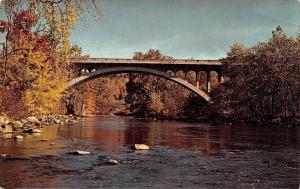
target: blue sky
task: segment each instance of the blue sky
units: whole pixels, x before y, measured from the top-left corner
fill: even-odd
[[[100,20],[96,20],[89,15],[85,15],[85,21],[80,23],[73,33],[72,38],[72,43],[77,44],[82,47],[84,53],[88,54],[92,57],[108,57],[131,58],[136,51],[146,51],[151,48],[159,49],[165,54],[177,58],[217,59],[225,56],[231,45],[236,42],[242,43],[249,47],[255,44],[259,41],[263,41],[267,39],[271,36],[271,31],[278,25],[282,26],[285,32],[289,35],[296,35],[299,30],[300,24],[300,2],[297,0],[96,0],[101,7],[102,15]]]

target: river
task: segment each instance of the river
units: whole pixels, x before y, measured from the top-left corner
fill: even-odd
[[[97,118],[88,118],[82,122],[71,125],[44,127],[43,133],[38,135],[24,134],[24,142],[17,142],[8,135],[0,137],[0,154],[7,154],[12,156],[0,159],[0,187],[9,188],[137,188],[293,188],[298,189],[300,181],[300,166],[299,128],[240,126],[215,125],[199,123],[192,123],[176,121],[160,121],[113,117],[101,117]],[[130,148],[134,143],[143,143],[148,145],[152,148],[147,151],[135,151]],[[83,150],[92,152],[92,155],[78,156],[67,154],[73,150]],[[106,165],[106,160],[111,158],[118,160],[122,163],[118,165]]]

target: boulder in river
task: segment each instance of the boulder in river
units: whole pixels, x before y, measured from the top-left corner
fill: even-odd
[[[6,133],[4,134],[8,133],[12,133],[13,131],[12,126],[10,125],[0,125],[0,133]]]
[[[108,159],[106,163],[106,164],[113,165],[118,165],[119,163],[119,161],[112,159]]]
[[[5,158],[9,156],[6,154],[0,154],[0,158]]]
[[[42,133],[42,130],[38,129],[32,129],[31,128],[30,133]]]
[[[91,152],[78,150],[73,151],[69,152],[69,154],[76,155],[91,155]]]
[[[29,122],[25,119],[22,119],[20,120],[22,124],[25,124]]]
[[[150,148],[150,147],[144,144],[134,144],[133,148],[136,150],[149,150]]]
[[[61,123],[59,119],[55,119],[52,121],[56,124],[60,124]]]
[[[12,123],[14,127],[18,128],[22,128],[23,126],[22,122],[20,121],[13,121]]]
[[[23,141],[24,137],[20,135],[18,135],[14,138],[18,141]]]
[[[11,133],[5,133],[7,134],[2,135],[4,139],[12,139],[13,138],[13,134]]]
[[[271,120],[271,122],[277,124],[281,123],[281,118],[279,117],[277,118],[275,118]]]
[[[26,119],[26,120],[31,123],[33,123],[37,125],[41,124],[40,123],[40,122],[36,117],[32,116],[31,116]]]
[[[0,116],[0,127],[1,125],[5,125],[9,124],[10,121],[9,120],[6,116]]]

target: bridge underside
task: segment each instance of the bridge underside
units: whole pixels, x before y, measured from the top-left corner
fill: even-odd
[[[125,73],[131,73],[129,72],[138,73],[142,73],[149,74],[161,77],[174,82],[186,88],[205,100],[205,101],[210,102],[211,99],[208,94],[210,90],[210,72],[207,72],[206,87],[206,91],[201,90],[199,87],[199,79],[200,77],[199,72],[195,72],[196,74],[196,84],[189,83],[186,78],[187,72],[182,71],[185,73],[184,79],[176,76],[176,72],[184,69],[179,69],[175,71],[171,69],[165,68],[162,69],[161,67],[157,68],[148,68],[144,64],[143,67],[137,66],[124,66],[126,65],[118,66],[116,65],[112,67],[106,67],[102,65],[101,67],[93,67],[89,66],[81,67],[80,72],[80,76],[72,80],[68,84],[68,88],[71,88],[99,77],[112,74]],[[222,79],[220,72],[217,71],[219,83]]]

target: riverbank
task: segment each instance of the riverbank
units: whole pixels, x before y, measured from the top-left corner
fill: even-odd
[[[17,137],[17,133],[35,133],[42,132],[41,128],[47,127],[53,125],[65,125],[77,123],[81,121],[85,118],[92,117],[106,117],[125,118],[143,120],[156,121],[162,121],[166,120],[171,121],[171,120],[176,121],[180,121],[194,123],[210,123],[215,125],[218,124],[228,125],[259,126],[264,126],[271,127],[269,126],[286,127],[295,127],[300,126],[300,118],[288,119],[277,118],[266,121],[252,120],[254,119],[243,120],[219,119],[212,119],[212,121],[204,120],[192,120],[178,119],[180,118],[174,119],[170,119],[150,117],[135,117],[131,115],[92,115],[83,117],[79,116],[69,115],[58,115],[60,114],[52,115],[48,115],[33,117],[35,116],[30,116],[26,118],[17,120],[10,118],[3,113],[0,113],[0,135],[3,134],[15,133]]]
[[[1,113],[0,118],[0,134],[18,133],[23,132],[30,132],[34,133],[36,130],[36,132],[45,127],[53,125],[58,125],[71,124],[79,122],[82,118],[77,116],[69,115],[54,115],[34,116],[30,116],[26,118],[18,120],[17,120],[10,118],[3,113]]]
[[[299,127],[300,125],[300,117],[287,118],[283,117],[278,117],[274,118],[263,118],[259,119],[255,118],[242,118],[238,119],[230,118],[226,118],[215,120],[215,123],[220,124],[239,125],[261,126],[269,126],[288,127]]]
[[[215,116],[211,116],[206,118],[200,119],[189,119],[178,117],[162,117],[164,116],[158,117],[143,117],[130,114],[117,114],[113,115],[91,115],[86,117],[115,117],[132,118],[142,120],[152,120],[156,121],[157,120],[162,121],[166,120],[167,121],[179,121],[195,123],[208,123],[216,125],[216,124],[231,125],[239,125],[248,126],[246,125],[255,126],[268,126],[266,127],[272,126],[287,127],[291,127],[300,126],[300,117],[289,118],[279,117],[271,119],[258,119],[250,118],[236,119],[228,117]]]

